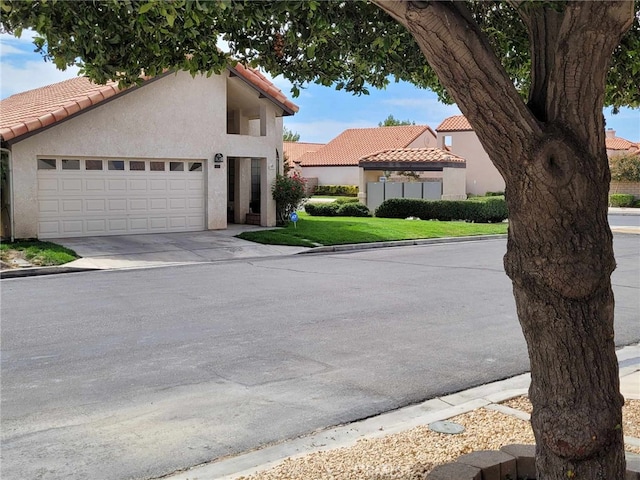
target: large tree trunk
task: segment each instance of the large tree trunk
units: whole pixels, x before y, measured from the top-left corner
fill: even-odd
[[[471,123],[486,151],[504,178],[510,215],[507,253],[504,260],[506,272],[512,280],[519,320],[528,346],[531,369],[530,398],[533,404],[532,425],[537,444],[536,466],[539,480],[594,479],[623,480],[625,466],[621,416],[623,399],[619,392],[618,366],[615,351],[613,321],[614,302],[610,277],[615,265],[611,234],[607,219],[609,173],[604,138],[603,100],[606,74],[611,53],[633,21],[633,2],[571,2],[561,10],[539,3],[514,2],[530,34],[532,62],[531,91],[528,104],[523,102],[467,8],[458,2],[375,2],[410,30],[435,72]]]

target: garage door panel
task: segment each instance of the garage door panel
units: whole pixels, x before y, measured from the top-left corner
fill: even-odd
[[[169,190],[172,191],[182,191],[186,190],[186,186],[187,184],[185,180],[182,180],[173,179],[169,180]]]
[[[135,217],[133,218],[129,218],[129,229],[131,232],[142,231],[149,231],[149,223],[148,218],[144,217]]]
[[[92,220],[86,220],[86,233],[94,235],[98,235],[107,233],[107,221],[104,219],[96,219]]]
[[[38,178],[38,188],[39,192],[58,192],[58,180],[55,178]]]
[[[150,218],[150,226],[152,230],[157,231],[166,231],[168,227],[168,219],[165,217],[158,217],[156,218]]]
[[[151,211],[155,211],[160,210],[165,211],[167,208],[167,199],[165,198],[151,198],[149,204],[149,208]]]
[[[38,209],[40,214],[48,214],[55,213],[55,214],[59,213],[59,201],[55,199],[50,199],[48,200],[39,200],[38,205]]]
[[[94,214],[100,213],[104,213],[107,211],[106,204],[106,200],[102,198],[96,199],[85,199],[85,206],[86,212]]]
[[[70,236],[111,235],[131,233],[194,231],[205,230],[205,172],[173,171],[169,169],[169,161],[153,161],[166,164],[164,170],[150,170],[148,160],[145,170],[130,170],[126,165],[124,170],[85,170],[86,161],[80,161],[81,170],[38,170],[38,183],[39,235],[42,239]],[[131,161],[124,159],[125,165]]]
[[[111,212],[126,212],[127,204],[127,203],[126,199],[122,198],[118,198],[116,199],[108,199],[108,211]]]
[[[191,229],[204,229],[204,222],[203,217],[199,216],[188,216],[187,219],[187,227]]]
[[[109,233],[127,233],[127,222],[126,218],[119,218],[117,219],[108,219],[108,229]]]
[[[106,184],[105,179],[100,179],[90,178],[85,180],[85,191],[90,192],[104,192],[106,189]]]
[[[187,224],[187,220],[186,217],[182,216],[173,216],[169,217],[169,228],[174,229],[182,229],[186,228]]]
[[[128,200],[129,206],[129,211],[134,212],[146,211],[148,210],[148,206],[147,199],[145,198],[133,198]]]
[[[60,236],[60,229],[59,222],[56,220],[52,221],[39,221],[38,224],[39,234],[44,238],[50,238],[53,236]]]
[[[82,203],[83,203],[82,199],[76,198],[78,199],[65,199],[61,200],[62,213],[82,213]]]
[[[83,234],[83,220],[74,220],[69,219],[69,220],[61,220],[62,230],[62,234],[66,236],[75,236]]]
[[[61,184],[61,194],[72,193],[82,193],[82,180],[79,178],[70,178],[68,179],[62,179]]]
[[[145,179],[137,179],[133,180],[129,180],[129,191],[136,192],[146,192],[147,190],[147,180]]]
[[[155,191],[166,191],[167,187],[167,183],[166,179],[150,179],[149,182],[149,186],[150,190]]]
[[[174,211],[175,210],[184,210],[186,207],[187,202],[185,198],[173,198],[169,200],[169,206],[170,210]]]

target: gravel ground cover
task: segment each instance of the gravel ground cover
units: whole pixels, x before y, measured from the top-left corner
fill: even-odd
[[[464,426],[466,432],[456,435],[434,433],[425,425],[399,433],[379,438],[364,438],[351,447],[324,451],[287,459],[274,468],[246,477],[239,477],[238,480],[412,480],[422,479],[437,465],[450,462],[462,455],[477,450],[496,450],[505,445],[517,443],[534,444],[534,438],[529,422],[503,413],[485,408],[480,409],[449,419]],[[640,437],[640,400],[627,400],[623,411],[625,435]],[[527,397],[517,397],[502,404],[529,414],[532,406]],[[639,447],[627,446],[626,451],[640,453]]]

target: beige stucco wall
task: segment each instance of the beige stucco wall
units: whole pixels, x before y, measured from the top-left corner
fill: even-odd
[[[405,148],[420,148],[437,147],[437,137],[433,135],[431,131],[427,129]]]
[[[489,191],[504,191],[505,187],[504,181],[482,146],[475,132],[471,131],[463,131],[461,132],[438,132],[438,147],[443,149],[445,136],[451,137],[452,142],[449,147],[452,153],[466,159],[466,194],[483,195]]]
[[[465,192],[466,180],[466,168],[448,168],[444,167],[442,173],[443,183],[442,190],[443,188],[442,197],[443,200],[464,200],[468,197]]]
[[[281,113],[274,104],[265,99],[258,99],[258,93],[246,88],[247,94],[253,97],[251,101],[263,108],[265,136],[227,135],[227,72],[221,75],[192,77],[184,72],[167,76],[128,93],[12,145],[15,193],[15,234],[17,238],[35,237],[37,233],[37,191],[36,160],[38,156],[66,156],[99,158],[182,159],[204,160],[206,180],[206,224],[209,229],[226,228],[227,180],[227,156],[265,158],[264,182],[270,185],[275,178],[275,161],[276,147],[282,153],[281,121],[278,127],[275,116]],[[275,205],[270,197],[263,200],[264,225],[275,225]],[[224,161],[218,169],[214,168],[213,158],[216,153],[223,153]]]
[[[302,176],[306,178],[318,178],[318,185],[358,185],[359,179],[359,166],[337,166],[315,167],[306,167],[302,166]]]

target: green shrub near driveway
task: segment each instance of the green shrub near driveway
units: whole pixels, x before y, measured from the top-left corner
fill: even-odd
[[[358,202],[340,202],[342,203],[337,202],[325,203],[310,203],[305,204],[305,212],[312,216],[320,216],[333,217],[337,216],[346,217],[368,217],[372,214],[366,206]]]
[[[609,202],[610,206],[615,207],[632,207],[634,204],[634,196],[630,194],[611,194],[609,197]]]
[[[337,212],[337,216],[352,217],[370,217],[371,213],[369,209],[362,203],[347,202],[340,206]]]
[[[326,216],[330,217],[337,216],[337,212],[340,207],[340,205],[335,202],[327,203],[313,203],[309,202],[304,205],[305,212],[312,216]]]
[[[404,218],[415,217],[424,220],[431,220],[450,221],[461,220],[478,223],[496,223],[501,222],[508,218],[508,212],[506,203],[503,199],[497,198],[481,202],[471,201],[433,201],[417,199],[405,199],[397,198],[384,201],[375,211],[375,216],[385,218]]]

